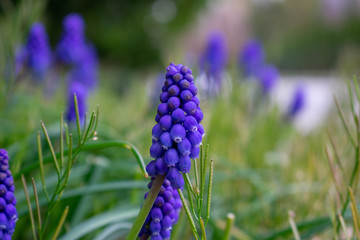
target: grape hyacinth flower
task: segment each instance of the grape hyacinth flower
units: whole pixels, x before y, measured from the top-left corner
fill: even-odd
[[[199,157],[199,149],[204,133],[203,128],[200,124],[203,118],[203,114],[199,106],[200,102],[197,96],[198,90],[193,81],[192,70],[187,67],[180,64],[176,65],[172,63],[167,67],[166,80],[162,88],[162,92],[160,95],[160,103],[158,107],[157,115],[155,119],[157,123],[152,130],[152,139],[153,143],[150,149],[150,156],[155,159],[148,164],[146,169],[151,178],[160,175],[166,175],[166,179],[169,180],[173,188],[181,188],[184,184],[184,180],[181,173],[189,173],[191,165],[191,159]]]
[[[306,98],[305,94],[305,90],[303,86],[300,85],[296,87],[291,104],[290,104],[287,115],[289,118],[293,118],[304,108],[305,104],[305,98]]]
[[[206,49],[202,56],[200,60],[200,68],[206,75],[207,81],[204,85],[206,86],[207,94],[209,95],[213,95],[219,92],[222,86],[223,76],[228,59],[228,51],[227,46],[226,39],[224,34],[220,32],[214,32],[209,35]]]
[[[75,64],[79,62],[83,59],[83,55],[86,54],[86,42],[84,30],[85,26],[83,19],[80,15],[75,13],[71,13],[64,18],[63,23],[63,31],[61,39],[56,48],[56,52],[57,58],[60,62],[70,65]]]
[[[76,112],[74,102],[74,93],[76,94],[78,106],[79,115],[79,119],[82,126],[84,123],[87,107],[87,101],[88,91],[86,87],[81,83],[76,81],[72,81],[74,82],[70,82],[70,85],[68,93],[68,107],[66,117],[67,121],[71,123],[76,123]]]
[[[16,62],[15,71],[18,75],[24,66],[29,69],[35,79],[43,80],[52,64],[52,58],[51,51],[48,39],[44,25],[41,23],[34,23],[31,27],[29,33],[26,44],[23,48],[18,49],[15,58]]]
[[[139,238],[143,240],[148,239],[150,236],[152,240],[163,239],[170,239],[171,234],[172,226],[177,223],[182,205],[182,203],[179,195],[177,189],[172,187],[169,180],[165,179],[161,187],[160,191],[150,212],[139,234]],[[151,188],[154,178],[153,176],[148,186],[149,190]],[[148,193],[146,193],[144,198],[146,198]]]
[[[279,78],[279,74],[277,69],[275,66],[271,65],[265,65],[258,68],[255,74],[262,88],[262,92],[265,94],[269,94],[273,88],[274,88],[277,83]]]
[[[18,218],[16,208],[16,199],[14,195],[14,189],[15,191],[14,182],[10,169],[9,171],[9,160],[7,151],[4,149],[0,149],[0,239],[11,240],[15,227],[15,223]]]
[[[257,69],[261,66],[265,64],[265,54],[262,46],[260,42],[254,39],[250,39],[252,40],[247,41],[243,47],[239,55],[239,62],[245,76],[248,77],[254,76],[255,73]]]

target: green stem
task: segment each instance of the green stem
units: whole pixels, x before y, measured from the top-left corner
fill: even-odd
[[[152,186],[146,199],[130,231],[127,237],[126,236],[126,240],[132,240],[136,239],[154,203],[158,195],[165,178],[165,176],[163,175],[158,175],[153,182]]]
[[[224,233],[223,240],[229,240],[231,236],[231,229],[235,219],[235,215],[232,213],[228,213],[227,216],[227,220],[226,227]]]
[[[179,189],[178,188],[178,192],[182,202],[184,208],[187,216],[188,218],[189,223],[193,232],[194,236],[196,240],[199,240],[199,238],[196,228],[195,223],[192,217],[189,209],[186,203],[185,199],[181,190]]]

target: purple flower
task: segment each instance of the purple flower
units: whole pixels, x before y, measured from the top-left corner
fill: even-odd
[[[9,160],[7,151],[4,149],[0,149],[0,170],[1,180],[3,188],[2,188],[0,196],[0,236],[4,237],[1,239],[10,239],[14,231],[15,227],[15,223],[18,218],[16,209],[15,204],[16,206],[16,200],[14,194],[14,182],[12,177],[11,172],[8,168],[9,168]]]
[[[275,86],[278,81],[279,75],[277,68],[272,65],[265,65],[260,67],[257,69],[255,75],[261,86],[264,94],[268,94]]]
[[[296,87],[292,100],[288,110],[287,116],[292,118],[294,117],[304,108],[305,104],[305,100],[306,96],[304,87],[300,85]]]
[[[86,55],[86,42],[84,30],[85,25],[83,19],[80,15],[75,13],[71,13],[64,18],[63,23],[63,31],[61,39],[58,44],[56,48],[56,54],[59,61],[63,63],[70,64],[75,64],[82,60],[85,53]]]
[[[176,189],[171,186],[169,180],[165,179],[160,191],[150,212],[139,234],[139,239],[147,239],[151,236],[151,239],[170,239],[172,227],[177,222],[182,205],[180,197]],[[151,188],[153,179],[153,177],[148,185],[149,189]],[[146,192],[145,197],[148,196]]]
[[[76,123],[76,114],[74,102],[74,93],[76,94],[77,98],[79,114],[79,119],[81,124],[84,124],[85,117],[87,109],[87,98],[88,92],[85,86],[81,83],[74,81],[73,81],[68,84],[70,84],[68,92],[68,107],[66,117],[67,121],[71,123]]]
[[[262,46],[260,42],[256,40],[252,39],[248,41],[247,41],[243,47],[239,55],[239,62],[245,76],[253,76],[258,68],[264,64],[265,62],[265,54]]]
[[[209,95],[213,95],[215,93],[219,91],[222,86],[222,75],[225,70],[226,65],[228,61],[228,49],[225,35],[221,32],[212,32],[208,37],[206,49],[200,59],[200,70],[206,73],[207,83],[207,90]]]
[[[25,67],[30,70],[34,78],[41,80],[43,80],[52,64],[52,58],[50,46],[48,41],[48,37],[44,25],[41,23],[35,23],[31,26],[27,40],[26,45],[18,50],[15,57],[16,63],[16,74],[19,74],[23,67]]]
[[[198,150],[204,134],[203,127],[198,133],[198,127],[203,117],[202,111],[199,107],[200,102],[196,96],[198,91],[193,82],[192,71],[187,67],[180,64],[178,65],[171,63],[167,69],[166,78],[163,88],[163,92],[160,95],[160,104],[159,104],[156,118],[158,122],[154,127],[152,131],[152,137],[153,143],[150,149],[150,154],[155,160],[148,165],[149,170],[151,170],[151,176],[162,175],[166,174],[167,178],[174,188],[181,188],[184,183],[181,172],[188,172],[192,163],[187,160],[191,158],[196,158],[200,155]],[[181,158],[181,163],[178,162]]]

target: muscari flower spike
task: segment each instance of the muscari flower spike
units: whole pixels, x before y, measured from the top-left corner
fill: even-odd
[[[208,82],[207,83],[207,87],[210,95],[211,95],[219,91],[222,85],[222,76],[228,61],[228,52],[226,40],[225,35],[221,32],[214,32],[209,35],[206,49],[200,60],[200,69],[206,73]]]
[[[67,121],[71,123],[76,123],[76,112],[74,102],[74,93],[76,94],[78,106],[79,116],[80,123],[83,124],[84,123],[87,107],[87,101],[88,91],[82,83],[75,81],[68,83],[70,84],[68,92],[68,107],[66,117]]]
[[[265,94],[269,94],[273,88],[274,88],[277,83],[279,78],[279,74],[277,69],[275,66],[271,65],[262,65],[264,66],[260,66],[256,71],[255,75],[260,84],[262,88],[262,92]]]
[[[191,159],[199,157],[199,150],[204,134],[203,128],[200,124],[203,118],[203,114],[199,106],[200,102],[196,96],[198,91],[193,81],[192,70],[189,68],[180,64],[176,65],[172,63],[167,67],[166,80],[162,88],[162,92],[160,95],[160,103],[158,107],[157,115],[155,119],[157,123],[152,130],[152,139],[153,143],[150,149],[150,156],[155,159],[149,163],[147,167],[147,171],[150,176],[154,177],[158,175],[166,175],[166,177],[174,188],[181,188],[184,184],[184,180],[181,173],[189,173],[191,165]]]
[[[16,199],[14,195],[15,185],[14,187],[14,182],[13,178],[9,169],[9,160],[7,151],[4,149],[0,149],[0,239],[7,240],[11,240],[15,227],[15,222],[17,221],[18,217],[16,209]]]
[[[193,81],[192,71],[187,67],[180,64],[176,65],[172,63],[167,67],[166,80],[162,88],[156,119],[157,124],[152,128],[152,145],[150,149],[150,154],[154,159],[147,165],[146,169],[148,173],[152,178],[148,186],[150,190],[153,181],[157,175],[166,175],[164,182],[152,208],[139,234],[139,238],[143,240],[150,238],[153,240],[170,239],[172,226],[177,222],[182,205],[177,189],[181,189],[185,183],[181,173],[189,173],[191,166],[191,159],[197,158],[199,154],[201,142],[204,135],[204,128],[200,123],[203,118],[203,114],[199,106],[200,102],[196,96],[198,91]]]
[[[69,65],[78,63],[83,59],[83,55],[86,54],[87,50],[86,40],[84,30],[85,26],[83,18],[79,14],[71,13],[64,18],[63,23],[63,30],[62,37],[56,48],[56,53],[58,61]]]
[[[305,104],[305,98],[306,98],[305,94],[305,90],[303,86],[300,85],[296,87],[291,104],[290,104],[287,115],[288,117],[293,118],[304,108]]]
[[[41,80],[45,77],[52,63],[52,55],[48,39],[44,25],[41,23],[35,23],[31,26],[27,40],[26,45],[18,50],[15,57],[16,65],[15,71],[18,75],[22,68],[25,67],[29,69],[33,75],[34,78]]]
[[[139,238],[143,240],[150,238],[154,240],[170,239],[171,234],[172,226],[177,223],[182,206],[182,203],[179,195],[177,189],[172,187],[169,180],[165,179],[159,193],[149,214],[139,234]],[[149,190],[150,189],[155,178],[153,176],[148,186]],[[146,199],[148,193],[146,193],[144,198]]]
[[[252,39],[247,41],[240,52],[239,57],[239,62],[245,76],[248,77],[255,75],[256,69],[265,64],[265,53],[262,46],[260,42],[254,39]]]

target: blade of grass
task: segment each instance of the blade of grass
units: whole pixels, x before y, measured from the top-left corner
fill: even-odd
[[[350,240],[350,239],[347,229],[345,222],[342,216],[343,215],[338,214],[340,215],[338,216],[341,224],[342,230],[343,228],[344,235],[346,240]]]
[[[41,140],[40,133],[41,132],[37,131],[37,135],[38,151],[39,165],[40,169],[40,173],[42,185],[44,193],[49,203],[49,196],[47,192],[45,181],[44,170],[44,166],[42,153]]]
[[[78,103],[76,93],[74,93],[74,103],[76,115],[76,121],[78,134],[79,146],[81,145],[81,132],[80,119],[79,114]]]
[[[338,113],[340,117],[344,128],[353,147],[356,147],[355,141],[354,140],[352,136],[351,137],[351,132],[348,124],[345,119],[344,115],[337,98],[338,97],[334,96],[334,99],[337,107]]]
[[[65,221],[66,217],[68,213],[69,208],[67,205],[62,215],[58,225],[55,232],[53,238],[52,236],[52,240],[54,240],[58,239],[58,236],[63,225]]]
[[[191,194],[191,185],[189,181],[188,176],[187,174],[183,174],[183,178],[185,179],[185,184],[188,194],[188,196],[190,204],[190,208],[191,208],[195,218],[197,219],[195,220],[199,220],[198,216],[196,215],[194,206]]]
[[[188,217],[188,221],[191,227],[193,233],[196,240],[199,240],[199,236],[196,229],[195,223],[192,217],[188,207],[186,203],[186,201],[181,190],[179,189],[178,188],[178,192],[182,202],[184,208],[187,216]]]
[[[206,240],[206,235],[205,226],[203,221],[201,217],[200,216],[199,223],[200,221],[200,225],[202,232],[202,237],[201,238],[202,240]]]
[[[206,226],[210,217],[211,201],[212,192],[213,176],[213,160],[210,161],[209,174],[208,192],[207,195],[207,207],[206,216],[205,220],[206,220],[205,226]]]
[[[59,179],[60,177],[60,171],[55,152],[51,142],[47,131],[45,126],[43,122],[41,120],[41,125],[42,129],[47,141],[48,145],[50,149],[51,153],[54,163],[58,177]]]
[[[33,237],[34,240],[37,240],[37,237],[35,228],[35,224],[30,200],[27,188],[26,181],[23,175],[21,175],[22,182],[23,184],[24,192],[26,197],[27,203],[29,210],[29,212],[31,224],[32,229]]]
[[[41,214],[39,202],[36,186],[34,178],[32,178],[32,182],[34,194],[37,209],[38,223],[38,227],[40,233],[42,230]]]
[[[62,169],[63,168],[64,160],[63,152],[64,148],[63,131],[63,114],[61,111],[60,126],[60,169]]]

